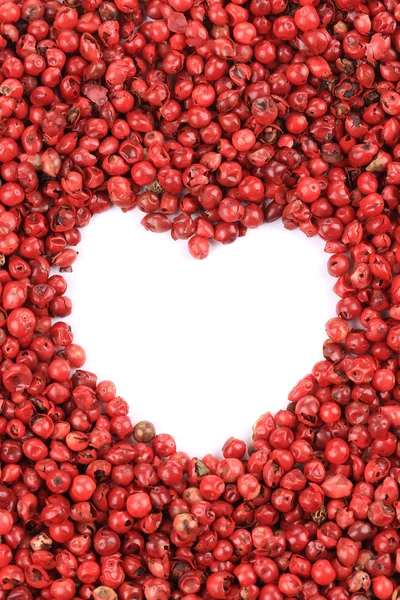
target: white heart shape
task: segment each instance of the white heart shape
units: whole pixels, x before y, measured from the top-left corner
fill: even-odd
[[[68,276],[69,288],[67,294],[73,299],[73,313],[68,319],[75,334],[75,341],[85,348],[88,358],[85,368],[98,374],[99,379],[111,379],[117,386],[117,392],[129,402],[132,421],[147,419],[155,424],[158,433],[168,432],[174,435],[179,449],[200,457],[209,452],[219,453],[222,445],[229,436],[250,440],[252,423],[265,411],[275,412],[286,407],[288,391],[322,358],[322,345],[326,337],[323,325],[334,315],[337,298],[332,291],[334,281],[326,271],[327,254],[323,252],[324,243],[318,238],[307,239],[300,231],[287,232],[279,222],[266,225],[228,247],[215,244],[208,259],[198,262],[189,257],[185,242],[173,242],[168,234],[158,235],[146,231],[138,224],[143,215],[138,210],[125,214],[115,209],[93,219],[83,236],[73,274]]]

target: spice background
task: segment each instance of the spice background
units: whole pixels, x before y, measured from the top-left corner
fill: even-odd
[[[0,1],[0,600],[374,600],[399,600],[400,588],[400,7],[398,0],[204,0],[68,0],[63,6],[56,0]],[[84,231],[94,216],[113,207],[129,214],[98,217],[97,241]],[[201,434],[192,447],[170,435],[178,429]],[[134,411],[152,406],[157,427]],[[198,456],[197,441],[213,452],[218,438],[222,451]],[[87,286],[84,316],[73,315]],[[93,354],[86,366],[86,351],[100,347],[104,364]],[[274,391],[265,384],[286,379],[285,388]],[[238,327],[252,331],[257,338],[239,338]],[[247,426],[235,435],[233,414]],[[236,243],[227,260],[219,246]],[[264,242],[249,233],[263,224]],[[81,236],[87,237],[80,251],[88,262],[78,267]],[[154,403],[154,395],[171,419],[165,419]],[[215,250],[215,260],[203,267],[204,260]],[[196,260],[190,266],[179,247]],[[135,240],[139,212],[143,227]],[[142,377],[138,390],[128,384]],[[306,258],[319,251],[316,263]],[[264,406],[273,397],[280,405]],[[110,372],[115,363],[123,373]]]

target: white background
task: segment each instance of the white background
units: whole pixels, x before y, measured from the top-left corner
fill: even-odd
[[[200,457],[209,452],[219,453],[224,441],[231,435],[250,441],[252,423],[264,412],[285,408],[289,391],[322,357],[322,344],[326,337],[324,325],[335,313],[337,298],[332,291],[334,280],[326,271],[327,254],[323,252],[324,244],[319,238],[309,239],[299,231],[286,231],[280,222],[264,225],[229,246],[214,245],[207,260],[196,261],[189,256],[186,241],[174,242],[169,234],[148,233],[140,224],[143,214],[137,209],[125,214],[115,208],[92,219],[90,226],[82,231],[83,236],[73,274],[68,276],[69,286],[67,293],[73,300],[73,313],[67,320],[72,326],[76,341],[86,349],[88,359],[85,368],[95,372],[101,379],[111,379],[117,386],[117,393],[128,401],[133,422],[146,418],[155,424],[158,433],[171,433],[175,438],[179,449]]]

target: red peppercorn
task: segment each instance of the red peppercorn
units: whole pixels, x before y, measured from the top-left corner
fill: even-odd
[[[334,581],[336,577],[336,574],[329,561],[325,559],[320,559],[322,560],[318,560],[312,565],[311,572],[312,577],[317,584],[322,585],[328,585]]]

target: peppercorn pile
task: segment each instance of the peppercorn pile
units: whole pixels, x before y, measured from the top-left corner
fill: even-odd
[[[122,0],[20,1],[0,3],[0,372],[0,600],[286,600],[396,600],[400,592],[400,216],[400,6],[396,0],[326,0],[207,0]],[[288,409],[259,417],[250,444],[231,438],[223,446],[222,459],[209,455],[199,460],[177,450],[171,435],[157,434],[150,422],[131,423],[126,402],[112,384],[83,369],[86,356],[63,319],[72,312],[62,271],[71,270],[82,226],[112,205],[145,212],[144,227],[156,232],[170,231],[173,240],[185,239],[194,258],[206,258],[212,240],[226,244],[263,223],[282,218],[285,227],[325,239],[329,273],[336,279],[337,316],[328,321],[322,359],[289,395]]]

